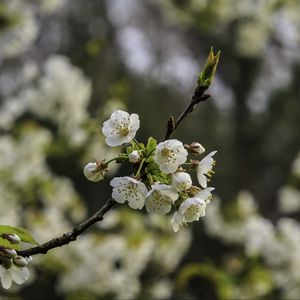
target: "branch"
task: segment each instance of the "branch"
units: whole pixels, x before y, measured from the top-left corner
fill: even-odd
[[[90,227],[96,223],[103,220],[104,214],[111,210],[116,204],[116,203],[113,199],[109,199],[95,214],[86,220],[82,223],[76,226],[70,231],[65,233],[58,237],[54,238],[47,242],[38,246],[33,247],[28,249],[17,251],[18,255],[26,257],[38,254],[46,254],[49,250],[69,244],[71,242],[76,240],[78,236],[88,229]],[[198,86],[195,90],[192,98],[190,103],[184,110],[175,122],[173,117],[170,117],[168,122],[167,129],[163,142],[164,141],[170,138],[170,137],[182,121],[194,110],[195,106],[201,102],[206,101],[210,96],[204,93],[208,89],[202,86]]]
[[[43,244],[25,250],[17,251],[18,255],[26,257],[38,254],[46,254],[49,250],[66,245],[73,241],[77,240],[77,237],[97,222],[102,221],[104,214],[111,210],[116,204],[116,203],[113,199],[109,199],[104,205],[104,206],[100,209],[93,215],[89,218],[80,224],[76,226],[69,232],[67,232],[58,237],[54,238],[51,240]]]
[[[173,133],[179,125],[194,109],[200,102],[203,102],[207,100],[210,96],[211,95],[205,94],[204,94],[207,89],[206,87],[200,86],[198,85],[194,92],[194,94],[189,105],[187,106],[175,122],[174,123],[174,118],[171,116],[168,121],[166,133],[164,138],[163,141],[168,140]]]

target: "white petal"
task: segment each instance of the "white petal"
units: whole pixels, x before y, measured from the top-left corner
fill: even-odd
[[[112,147],[120,146],[125,143],[127,142],[123,140],[125,139],[123,139],[116,135],[116,136],[109,137],[105,138],[105,140],[106,144]]]
[[[146,208],[149,213],[156,213],[162,215],[164,215],[170,212],[171,208],[171,204],[167,202],[163,201],[159,201],[159,200],[157,197],[151,196],[147,198],[145,204],[146,204]]]
[[[4,268],[1,265],[0,268],[0,272],[1,282],[4,289],[8,289],[10,288],[12,284],[12,280],[9,270]]]
[[[130,129],[136,132],[139,128],[140,127],[140,123],[139,116],[138,115],[133,113],[133,114],[130,115]]]
[[[115,111],[111,114],[111,118],[114,122],[115,120],[118,121],[123,121],[128,123],[129,119],[129,113],[121,110],[117,110]]]
[[[156,190],[162,193],[162,194],[167,196],[171,198],[173,204],[177,198],[178,200],[179,195],[176,190],[174,190],[172,186],[163,184],[155,184],[150,187],[154,190]]]
[[[28,269],[26,267],[21,269],[16,267],[12,266],[11,270],[11,274],[13,281],[20,285],[27,281],[29,279],[30,273]]]
[[[211,196],[211,192],[216,188],[208,187],[201,191],[196,194],[196,197],[204,200],[205,202],[207,198]]]
[[[142,209],[144,207],[145,203],[145,197],[142,197],[140,194],[140,196],[135,198],[131,198],[128,202],[129,207],[133,208],[134,209]]]
[[[108,120],[103,123],[102,132],[105,136],[110,137],[112,137],[116,135],[117,133],[117,129],[115,125],[116,124],[111,121],[113,120]]]
[[[176,164],[160,164],[158,163],[160,170],[165,173],[168,174],[174,173],[178,168],[178,165]]]
[[[207,174],[212,168],[212,166],[214,161],[215,160],[211,157],[217,153],[217,151],[214,151],[210,153],[200,161],[199,166],[200,169],[203,174]]]
[[[176,232],[180,229],[179,228],[180,224],[181,226],[181,217],[179,213],[177,212],[176,211],[172,217],[171,222],[172,227],[175,233]]]
[[[146,188],[145,184],[140,182],[138,185],[139,192],[140,192],[145,198],[148,192],[147,188]]]
[[[117,177],[113,178],[110,182],[110,184],[112,187],[116,187],[123,184],[128,184],[126,183],[130,182],[130,177],[126,176],[122,177]]]
[[[197,174],[197,178],[200,185],[204,188],[208,187],[207,186],[207,177],[200,172],[198,170]]]
[[[183,146],[182,142],[178,141],[180,140],[174,139],[169,139],[171,140],[167,140],[164,142],[167,146],[172,147]]]
[[[123,190],[122,186],[120,186],[115,188],[114,187],[112,194],[112,198],[117,202],[123,204],[121,203],[125,203],[126,200],[124,196],[124,188]]]
[[[178,164],[182,164],[186,162],[187,158],[187,155],[183,154],[185,153],[181,153],[177,155],[176,154],[176,159],[178,163]]]

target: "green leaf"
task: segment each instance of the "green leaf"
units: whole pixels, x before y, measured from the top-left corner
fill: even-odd
[[[148,156],[153,153],[157,146],[157,142],[156,139],[152,138],[154,137],[149,137],[146,148],[147,150],[146,149],[147,153],[147,157]]]
[[[0,238],[0,246],[2,246],[8,248],[14,249],[16,250],[20,250],[20,244],[11,244],[8,240],[4,239],[1,236]]]
[[[23,228],[17,227],[8,226],[4,225],[0,225],[0,235],[5,234],[14,234],[18,235],[22,242],[38,245],[38,244],[34,239],[30,233],[30,232]]]

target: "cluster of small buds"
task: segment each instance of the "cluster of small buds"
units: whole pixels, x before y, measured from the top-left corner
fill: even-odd
[[[33,259],[30,257],[26,258],[18,255],[16,250],[8,247],[0,246],[0,275],[1,283],[4,289],[9,289],[13,282],[20,285],[24,283],[28,280],[30,275],[29,271],[27,267],[28,263]],[[1,238],[5,239],[11,244],[15,244],[15,245],[19,244],[21,240],[18,235],[14,234],[1,234]]]
[[[87,178],[92,181],[99,181],[103,179],[108,168],[109,163],[113,161],[122,162],[127,161],[132,164],[134,172],[131,176],[117,177],[111,180],[110,184],[113,188],[112,197],[116,202],[121,203],[127,202],[130,207],[134,209],[141,209],[145,206],[148,213],[155,213],[163,215],[170,213],[173,208],[174,212],[171,222],[174,231],[178,231],[180,226],[194,221],[198,221],[200,217],[204,216],[206,208],[210,201],[214,188],[207,186],[213,173],[213,167],[215,164],[214,156],[216,151],[212,152],[199,161],[192,159],[188,160],[188,154],[200,155],[206,151],[200,143],[196,142],[186,145],[176,139],[171,139],[158,143],[154,138],[150,137],[146,145],[137,141],[135,136],[140,124],[139,116],[136,114],[130,114],[124,111],[118,110],[112,113],[111,118],[103,123],[102,131],[106,138],[105,141],[110,146],[122,146],[122,152],[116,157],[108,161],[89,163],[84,167],[84,173]],[[190,175],[187,171],[196,171],[198,180],[199,186],[194,186]]]

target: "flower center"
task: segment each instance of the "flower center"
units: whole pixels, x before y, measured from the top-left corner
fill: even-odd
[[[165,195],[162,193],[158,191],[154,191],[153,194],[153,199],[156,204],[156,205],[161,206],[162,206],[162,204],[170,203],[173,202],[169,200],[172,200],[166,195]]]
[[[161,155],[163,159],[168,160],[173,156],[173,150],[172,150],[168,148],[164,148],[161,152]]]
[[[129,131],[128,127],[123,127],[123,126],[119,128],[118,132],[121,137],[124,137],[128,135]]]
[[[188,208],[187,208],[185,212],[184,211],[185,218],[187,221],[191,221],[196,219],[197,217],[197,213],[198,215],[200,211],[200,207],[197,205],[192,205]]]

